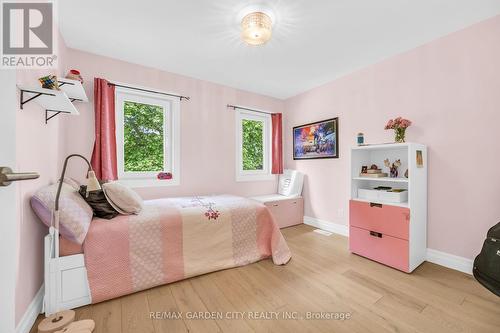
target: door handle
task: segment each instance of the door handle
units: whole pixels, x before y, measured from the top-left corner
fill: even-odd
[[[35,179],[39,178],[39,174],[35,172],[17,173],[12,172],[12,171],[13,170],[8,167],[0,167],[0,186],[6,186],[10,185],[13,181],[17,181]]]
[[[382,238],[382,233],[376,232],[374,231],[370,231],[370,235],[375,237]]]
[[[384,206],[382,204],[370,202],[370,207],[374,207],[381,208]]]

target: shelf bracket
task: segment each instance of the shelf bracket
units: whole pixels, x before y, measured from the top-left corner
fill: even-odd
[[[61,113],[69,113],[69,112],[54,110],[45,110],[45,124],[47,124],[49,120],[53,118]],[[52,112],[53,114],[49,116],[49,112]]]
[[[51,93],[35,92],[37,91],[23,90],[22,88],[20,95],[20,108],[22,111],[24,104],[25,104],[33,100],[42,95],[52,96],[56,96],[56,95]],[[26,100],[24,100],[24,93],[26,92],[31,93],[36,94]]]
[[[66,82],[59,82],[59,87],[63,86],[67,84],[70,85],[74,85],[74,83]]]

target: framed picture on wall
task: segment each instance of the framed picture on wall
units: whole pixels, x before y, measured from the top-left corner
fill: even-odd
[[[339,158],[338,137],[338,118],[333,118],[331,119],[325,120],[299,126],[293,127],[293,160],[328,158]]]

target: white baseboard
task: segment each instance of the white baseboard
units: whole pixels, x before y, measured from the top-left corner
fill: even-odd
[[[315,218],[307,216],[304,216],[304,224],[308,225],[337,234],[348,237],[349,235],[349,229],[347,225],[344,225],[328,221]]]
[[[28,333],[31,329],[35,322],[38,316],[42,311],[43,300],[44,294],[44,286],[43,283],[41,287],[30,304],[26,310],[26,311],[16,327],[16,333]]]
[[[426,261],[430,262],[452,269],[469,274],[472,274],[473,260],[428,248],[426,256]],[[335,233],[347,237],[349,236],[349,226],[307,216],[304,216],[304,224]]]
[[[427,253],[426,260],[433,263],[449,268],[469,274],[472,274],[473,264],[473,260],[466,258],[447,253],[432,249],[428,248]]]

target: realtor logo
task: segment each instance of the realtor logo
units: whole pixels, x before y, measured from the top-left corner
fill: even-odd
[[[2,54],[1,65],[5,68],[52,68],[56,66],[55,62],[57,58],[54,52],[55,48],[54,27],[54,3],[50,1],[36,2],[20,2],[2,1]]]

